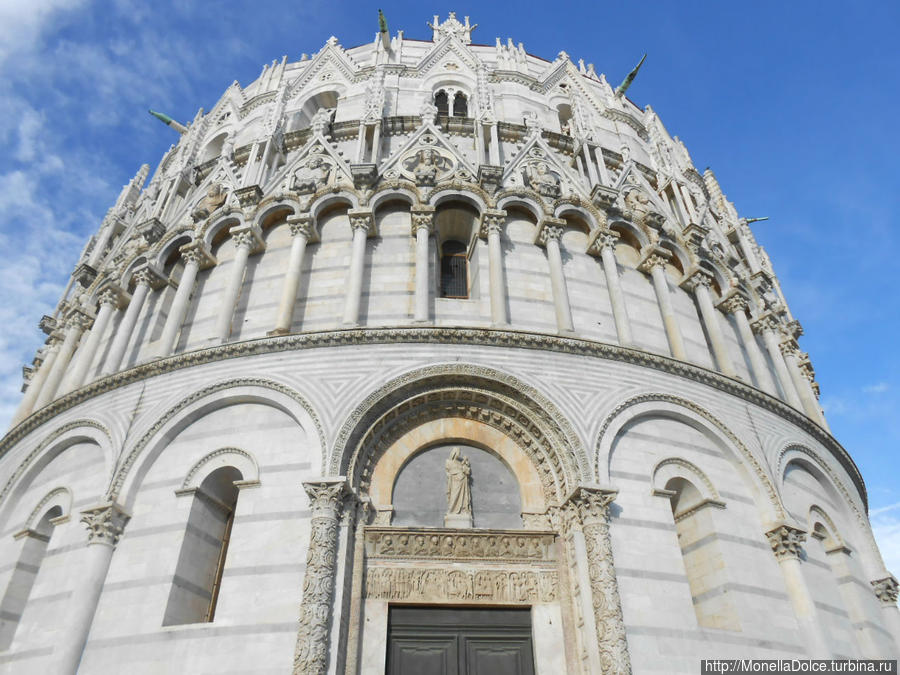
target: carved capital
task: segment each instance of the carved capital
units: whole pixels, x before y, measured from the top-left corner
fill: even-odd
[[[115,289],[111,287],[106,287],[97,297],[98,308],[104,305],[112,306],[114,309],[120,305],[121,289]]]
[[[306,482],[302,483],[310,502],[310,507],[314,518],[318,516],[324,516],[336,518],[340,515],[344,500],[350,492],[345,478],[341,477],[332,478]]]
[[[39,328],[44,334],[49,335],[57,328],[57,322],[55,318],[47,315],[43,315],[39,323]]]
[[[564,517],[568,519],[568,525],[580,526],[584,527],[591,524],[606,524],[608,520],[608,507],[616,497],[618,491],[592,486],[579,486],[573,491],[565,502],[564,507],[568,512]]]
[[[302,236],[306,237],[307,241],[312,242],[319,240],[317,234],[312,218],[311,214],[307,213],[288,216],[287,221],[290,231],[292,237]]]
[[[762,334],[768,331],[773,331],[777,329],[778,324],[774,316],[769,312],[760,315],[751,322],[751,327],[754,333],[758,334]]]
[[[86,330],[93,324],[94,317],[83,310],[77,308],[72,310],[65,316],[65,329],[80,332]]]
[[[721,300],[718,304],[718,308],[724,312],[731,314],[737,314],[741,312],[746,313],[749,305],[748,299],[738,293],[732,293]]]
[[[620,236],[617,232],[611,230],[601,229],[597,229],[592,232],[588,240],[587,253],[598,257],[602,255],[602,251],[606,248],[610,248],[614,252]]]
[[[898,590],[900,590],[900,584],[893,575],[888,575],[887,577],[870,582],[873,587],[876,597],[885,605],[895,605],[898,600]]]
[[[81,522],[88,528],[88,544],[101,544],[114,547],[122,534],[125,526],[130,518],[118,504],[112,503],[106,503],[82,511]]]
[[[354,233],[358,230],[362,230],[366,232],[368,236],[374,235],[374,219],[372,211],[365,209],[352,209],[347,212],[350,222],[351,227]]]
[[[546,246],[549,240],[559,241],[567,224],[564,219],[556,218],[544,218],[541,222],[535,237],[535,243],[541,246]]]
[[[479,232],[479,236],[486,239],[490,233],[500,233],[506,218],[506,211],[502,210],[486,210],[482,216]]]
[[[216,259],[212,255],[211,253],[201,241],[197,240],[184,245],[179,248],[182,258],[186,264],[191,263],[197,264],[201,270],[211,267],[217,263]]]
[[[479,184],[489,193],[493,193],[500,185],[502,181],[503,168],[499,166],[481,164],[478,169],[477,178]]]
[[[799,357],[799,347],[793,338],[784,338],[779,344],[779,349],[784,356],[795,356]]]
[[[644,249],[641,261],[638,266],[639,270],[647,274],[651,274],[656,267],[664,269],[666,264],[672,257],[671,253],[657,246],[653,246]]]
[[[714,278],[712,274],[703,268],[696,267],[689,271],[680,284],[681,287],[689,292],[695,292],[698,287],[702,286],[707,288],[711,288]]]
[[[412,233],[415,237],[419,229],[424,229],[430,234],[433,230],[433,222],[435,210],[434,207],[426,206],[411,208]]]
[[[231,226],[229,231],[234,242],[235,247],[244,247],[250,250],[250,254],[255,254],[265,249],[265,244],[262,238],[261,228],[257,225],[243,224]]]
[[[363,189],[374,185],[377,178],[377,168],[375,164],[371,163],[353,164],[350,167],[351,175],[354,185],[358,189]]]
[[[132,278],[136,285],[146,285],[155,290],[160,288],[166,285],[167,281],[162,271],[148,263],[141,266],[135,270]]]
[[[803,542],[806,540],[806,532],[797,528],[787,525],[782,525],[766,532],[766,536],[776,558],[779,562],[786,559],[795,558],[799,559],[802,549]]]

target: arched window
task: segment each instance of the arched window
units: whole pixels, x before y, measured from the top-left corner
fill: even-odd
[[[238,496],[238,489],[234,483],[242,479],[241,472],[232,467],[223,467],[211,473],[194,492],[194,497],[163,621],[164,626],[213,621],[228,549]]]
[[[454,240],[448,240],[443,242],[441,250],[441,274],[440,278],[441,288],[441,297],[450,298],[468,298],[467,248],[464,243]]]
[[[560,133],[571,136],[573,135],[572,130],[572,121],[573,113],[570,105],[566,104],[561,104],[557,106],[558,119],[560,128]]]
[[[47,550],[54,528],[53,519],[64,515],[60,506],[54,506],[44,515],[33,529],[27,529],[16,535],[16,538],[22,541],[20,554],[11,575],[0,606],[0,650],[5,650],[10,647]]]
[[[468,108],[466,95],[460,91],[455,94],[453,105],[453,116],[458,117],[468,117]]]
[[[442,90],[436,93],[434,97],[434,103],[437,108],[439,116],[449,116],[449,102],[447,93]]]

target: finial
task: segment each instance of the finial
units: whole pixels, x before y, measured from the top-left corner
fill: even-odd
[[[169,116],[151,109],[149,113],[171,128],[173,128],[181,134],[188,132],[188,128],[174,120]]]
[[[745,223],[750,224],[756,222],[765,221],[769,219],[769,217],[759,217],[757,218],[749,218],[745,219]]]
[[[615,91],[615,96],[620,98],[623,97],[629,87],[632,83],[645,60],[647,55],[645,53],[637,65],[626,77]]]
[[[379,27],[379,31],[383,47],[388,51],[390,48],[390,39],[388,25],[385,17],[381,9],[378,9]]]

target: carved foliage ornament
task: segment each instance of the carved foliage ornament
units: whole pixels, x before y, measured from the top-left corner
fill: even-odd
[[[81,522],[88,528],[88,544],[100,544],[115,547],[130,517],[116,503],[108,503],[82,511]]]
[[[897,603],[898,597],[898,591],[900,587],[896,578],[890,575],[888,577],[870,582],[876,595],[881,602],[886,605],[893,605]]]
[[[802,549],[803,542],[806,540],[806,534],[803,530],[787,525],[783,525],[765,533],[776,559],[780,562],[783,560],[792,558],[799,559]]]

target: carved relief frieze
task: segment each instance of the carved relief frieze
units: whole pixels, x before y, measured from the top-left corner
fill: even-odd
[[[468,560],[518,562],[540,561],[553,562],[556,558],[555,534],[550,532],[494,531],[489,530],[462,532],[450,529],[420,529],[378,528],[368,527],[365,534],[366,556],[371,559],[405,559],[426,558],[430,560]]]
[[[526,604],[556,602],[559,595],[558,572],[554,569],[478,569],[470,567],[421,567],[403,566],[389,567],[375,566],[366,571],[365,588],[366,598],[408,602],[464,602],[468,603],[479,602],[514,604]]]

